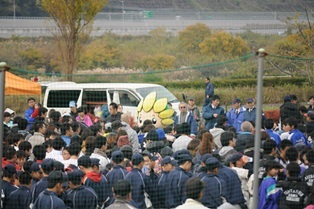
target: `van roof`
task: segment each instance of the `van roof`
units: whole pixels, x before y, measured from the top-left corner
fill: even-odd
[[[48,89],[68,89],[87,88],[107,88],[114,89],[129,88],[133,89],[146,87],[161,86],[157,84],[137,83],[84,83],[64,82],[55,82],[51,85],[52,84],[48,85]]]

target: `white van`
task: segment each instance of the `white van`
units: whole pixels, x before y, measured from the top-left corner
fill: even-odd
[[[156,91],[157,93],[157,99],[162,98],[167,98],[168,102],[172,103],[173,108],[178,112],[179,100],[168,90],[163,86],[155,84],[129,83],[73,83],[57,82],[49,84],[46,90],[43,103],[43,106],[49,110],[54,109],[62,114],[70,112],[69,105],[70,101],[77,101],[77,107],[82,107],[92,111],[96,105],[103,105],[107,101],[108,105],[112,102],[123,105],[123,112],[129,112],[132,116],[136,117],[137,107],[140,101],[150,93]]]

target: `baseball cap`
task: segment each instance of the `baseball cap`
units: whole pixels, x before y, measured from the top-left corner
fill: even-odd
[[[254,101],[254,99],[252,98],[247,98],[246,101],[246,103],[253,103]]]
[[[112,161],[116,163],[121,163],[119,162],[123,161],[124,157],[124,155],[121,151],[117,150],[118,151],[114,151],[112,154]]]
[[[173,157],[167,156],[162,160],[161,164],[162,166],[168,164],[175,165],[178,163],[176,161]]]
[[[232,104],[241,103],[241,100],[239,98],[235,98],[232,102]]]
[[[72,181],[76,181],[79,180],[84,177],[85,173],[84,175],[84,172],[78,169],[74,170],[73,171],[68,173],[67,176],[68,174],[68,180],[72,182]]]
[[[236,161],[240,160],[243,156],[241,153],[235,153],[230,155],[226,158],[226,162],[227,164],[234,163],[232,164],[236,163]]]
[[[86,168],[91,167],[92,162],[91,161],[90,157],[85,155],[83,156],[81,156],[78,160],[78,166],[82,166]]]
[[[62,183],[67,181],[68,179],[67,175],[66,174],[61,172],[62,171],[52,171],[48,176],[48,184],[52,184],[53,185],[57,183],[61,183],[62,185]]]
[[[194,97],[190,97],[189,100],[190,101],[195,101],[195,98]]]
[[[123,151],[129,152],[132,152],[133,151],[131,146],[129,145],[123,145],[120,149],[121,153]]]
[[[41,167],[45,172],[49,172],[54,170],[54,163],[53,159],[44,159],[42,162]]]
[[[144,151],[143,151],[142,155],[144,156],[148,156],[150,160],[155,161],[159,158],[156,156],[155,156],[147,150],[146,150]]]
[[[286,95],[285,97],[284,95],[284,102],[291,102],[291,98],[290,95]]]
[[[134,165],[138,165],[142,162],[144,162],[144,159],[142,155],[137,153],[138,154],[134,154],[132,157],[132,164]]]
[[[221,164],[220,163],[218,159],[214,157],[207,159],[205,163],[207,168],[214,169],[220,167]]]
[[[157,132],[153,130],[149,131],[145,138],[147,140],[158,141],[159,137]]]
[[[204,155],[203,155],[200,160],[202,161],[200,162],[206,163],[207,159],[214,157],[210,154],[208,153]]]
[[[183,154],[177,157],[179,158],[176,160],[178,160],[178,164],[180,165],[186,162],[187,161],[191,161],[192,163],[192,157],[190,155],[186,154]]]
[[[91,166],[97,165],[98,167],[100,164],[100,160],[96,158],[90,158],[91,162]]]
[[[171,156],[172,156],[173,152],[173,151],[169,146],[165,146],[167,147],[162,148],[160,152],[160,154],[162,157]]]
[[[69,107],[76,107],[76,102],[74,101],[70,101],[69,103]]]
[[[35,162],[31,165],[30,169],[30,173],[35,172],[41,172],[40,165],[39,163]]]
[[[70,165],[66,168],[65,169],[66,172],[71,172],[78,169],[78,167],[72,164],[68,164]]]
[[[190,155],[191,156],[190,152],[188,150],[184,149],[180,150],[179,150],[174,153],[173,152],[173,157],[177,160],[179,160],[179,157],[182,155],[187,154],[185,155]]]
[[[16,174],[17,172],[15,166],[13,164],[9,164],[5,166],[3,172],[6,172],[10,174]]]
[[[119,120],[115,120],[117,121],[112,122],[111,126],[112,130],[116,130],[121,127],[123,127],[123,125]]]
[[[308,117],[312,120],[314,120],[314,112],[313,111],[309,111],[307,114],[307,118]]]

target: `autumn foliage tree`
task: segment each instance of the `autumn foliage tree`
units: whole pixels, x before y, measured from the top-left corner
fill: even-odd
[[[72,81],[72,75],[74,71],[78,65],[80,58],[81,53],[84,46],[87,42],[90,35],[92,31],[92,25],[95,15],[104,7],[108,0],[37,0],[37,4],[51,16],[54,21],[56,25],[58,30],[52,30],[58,47],[60,58],[62,62],[63,69],[63,73],[68,74],[67,79]]]

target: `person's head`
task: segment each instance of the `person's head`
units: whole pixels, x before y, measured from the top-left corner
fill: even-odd
[[[81,145],[79,143],[75,142],[73,143],[71,143],[68,147],[68,151],[71,157],[72,156],[79,156],[79,154],[81,150]]]
[[[37,132],[42,133],[40,134],[45,134],[46,132],[46,127],[45,123],[41,122],[36,122],[38,123],[34,124],[34,131]]]
[[[130,124],[131,119],[131,115],[128,113],[123,113],[121,116],[121,122],[123,122],[129,124]]]
[[[271,139],[270,140],[266,140],[263,144],[263,151],[265,152],[262,152],[266,155],[275,155],[276,153],[276,149],[277,145],[275,141]]]
[[[310,96],[308,100],[308,104],[310,105],[314,105],[314,96]]]
[[[50,117],[52,121],[50,122],[54,122],[53,123],[61,121],[61,113],[58,111],[53,111],[52,113],[51,111]]]
[[[254,99],[252,98],[247,98],[246,100],[246,104],[249,109],[252,109],[254,106]]]
[[[31,97],[29,99],[28,97],[27,103],[28,101],[28,106],[32,108],[34,108],[35,104],[35,98]]]
[[[191,129],[189,124],[185,122],[181,124],[180,125],[178,128],[178,134],[183,135],[190,135]]]
[[[46,118],[47,117],[48,109],[44,107],[40,107],[38,110],[38,115],[41,117]]]
[[[52,171],[48,176],[48,187],[47,185],[48,190],[51,190],[55,192],[59,195],[63,192],[62,184],[65,180],[65,174],[64,174],[60,171]]]
[[[186,171],[190,171],[192,167],[193,163],[192,162],[192,157],[188,154],[182,154],[178,156],[178,159],[177,157],[179,167],[180,167]]]
[[[112,158],[113,163],[118,164],[122,163],[124,159],[124,155],[121,151],[117,150],[118,151],[114,151],[111,156]]]
[[[138,168],[141,169],[143,168],[144,163],[144,159],[142,155],[140,154],[134,154],[132,157],[132,162],[133,166]]]
[[[62,150],[62,154],[63,160],[68,160],[72,157],[71,156],[69,152],[68,147],[66,147]]]
[[[265,169],[268,177],[269,176],[274,177],[278,175],[279,169],[281,169],[281,167],[279,163],[273,160],[270,160],[266,162],[265,165]]]
[[[58,136],[58,137],[55,138],[52,142],[52,146],[54,150],[62,150],[62,148],[66,147],[66,144],[62,138]]]
[[[75,101],[70,101],[69,103],[69,107],[71,112],[76,113],[77,109],[77,105]]]
[[[219,169],[221,166],[221,165],[218,159],[214,157],[210,157],[212,158],[208,158],[205,163],[206,167],[208,173],[217,174],[218,174]]]
[[[198,178],[197,177],[193,177],[186,181],[185,185],[185,189],[186,197],[194,200],[198,200],[202,199],[203,195],[203,193],[202,191],[204,188],[203,182]]]
[[[293,144],[291,140],[285,139],[286,140],[282,140],[279,144],[279,149],[282,156],[285,156],[286,154],[286,152],[288,148],[293,146]]]
[[[314,150],[310,149],[312,150],[310,150],[305,154],[303,158],[306,165],[313,165],[314,163]]]
[[[175,168],[176,162],[174,158],[170,156],[165,156],[167,157],[164,157],[161,163],[161,164],[163,171],[168,172],[172,171]]]
[[[232,107],[236,109],[239,109],[241,105],[242,102],[241,101],[239,98],[235,98],[232,102]]]
[[[85,174],[88,168],[89,170],[92,166],[92,164],[91,160],[89,156],[84,155],[82,156],[78,159],[78,166],[80,169],[81,170],[82,170]]]
[[[5,113],[3,114],[4,120],[3,121],[7,123],[11,120],[11,114],[7,112],[3,112]]]
[[[291,98],[290,95],[288,95],[284,96],[284,100],[283,98],[284,102],[284,103],[289,102],[291,102]]]
[[[42,172],[46,175],[47,175],[56,169],[55,168],[55,167],[53,159],[45,159],[42,161],[41,168]]]
[[[18,180],[19,179],[20,186],[21,185],[25,186],[30,187],[32,178],[30,174],[27,172],[22,172],[19,176]]]
[[[3,158],[4,156],[4,158],[12,163],[16,163],[17,157],[16,151],[13,147],[9,146],[8,146],[4,148]]]
[[[226,116],[222,115],[218,115],[217,120],[216,126],[214,127],[219,128],[221,128],[225,130],[227,123],[228,120]]]
[[[253,127],[253,125],[248,121],[244,121],[241,125],[241,131],[243,132],[247,132],[252,133]]]
[[[18,146],[19,150],[23,150],[26,154],[28,156],[30,156],[32,152],[32,146],[30,142],[26,141],[22,141]]]
[[[31,165],[35,162],[30,160],[28,161],[26,161],[21,169],[26,172],[32,173],[30,171],[30,169]]]
[[[46,151],[45,147],[43,146],[45,145],[35,145],[33,149],[33,154],[37,160],[41,160],[45,159]]]
[[[179,107],[179,109],[181,113],[186,112],[187,112],[187,104],[184,102],[180,102]]]
[[[131,160],[133,155],[133,151],[131,146],[127,145],[125,145],[121,147],[120,150],[123,154],[125,159]]]
[[[106,136],[107,140],[107,148],[110,149],[113,147],[117,140],[117,134],[115,133],[110,133]]]
[[[109,111],[110,115],[116,115],[117,113],[118,105],[116,103],[112,102],[113,103],[110,103],[109,107]]]
[[[209,83],[210,82],[210,78],[208,77],[206,77],[205,80],[206,83]]]
[[[72,127],[72,131],[78,134],[80,134],[81,128],[81,127],[79,122],[73,121],[71,125]]]
[[[85,142],[85,146],[86,150],[90,150],[88,151],[93,152],[94,148],[94,144],[96,140],[96,137],[92,136],[90,136],[86,138]]]
[[[212,105],[216,106],[217,107],[220,103],[220,97],[217,95],[213,95],[212,98]]]
[[[295,178],[299,176],[300,174],[301,169],[297,162],[291,162],[287,165],[286,169],[286,173],[288,177],[295,177]]]
[[[291,101],[291,103],[296,104],[298,103],[298,100],[296,95],[292,94],[290,95]]]
[[[123,113],[123,106],[120,104],[119,103],[117,110],[117,112]]]
[[[194,97],[190,97],[188,103],[192,108],[195,104],[195,98]]]
[[[10,164],[6,165],[3,169],[3,177],[10,181],[11,182],[13,182],[17,172],[15,166],[13,164]]]
[[[221,135],[220,139],[222,146],[230,146],[235,147],[235,145],[234,134],[232,132],[226,131],[227,132],[223,132]]]
[[[200,147],[199,146],[201,142],[201,141],[197,139],[193,139],[195,140],[192,140],[188,143],[187,148],[187,149],[193,157],[197,155],[196,154]]]
[[[310,121],[314,121],[314,111],[309,111],[307,114],[307,121],[310,122]]]
[[[290,118],[286,118],[283,122],[283,128],[285,132],[287,132],[298,128],[298,123],[297,119],[293,117],[288,117]]]
[[[130,184],[127,180],[122,179],[122,180],[117,181],[113,186],[113,192],[115,197],[120,199],[129,200],[130,200],[131,185]]]
[[[61,123],[64,124],[66,123],[71,124],[73,123],[73,119],[72,116],[68,115],[64,115],[62,118]]]
[[[65,124],[62,124],[60,130],[61,128],[61,134],[64,135],[71,137],[73,134],[73,132],[71,124],[67,123],[63,123]]]
[[[22,168],[25,162],[27,157],[26,153],[22,150],[18,150],[16,153],[17,155],[17,161],[16,161],[18,165]]]
[[[74,189],[82,184],[82,178],[83,178],[85,174],[81,170],[77,169],[75,170],[74,170],[70,172],[68,172],[68,180],[70,189]]]
[[[41,179],[43,174],[41,169],[39,163],[35,162],[33,162],[30,167],[29,171],[33,179],[39,180]]]
[[[28,121],[24,118],[20,118],[22,119],[18,120],[18,124],[17,122],[19,130],[26,130],[27,129]]]
[[[95,142],[94,141],[94,146],[95,148],[99,148],[100,150],[105,151],[107,150],[107,141],[106,137],[102,136],[97,136]]]
[[[245,160],[247,159],[245,155],[244,157],[241,153],[234,153],[230,155],[226,158],[226,164],[231,167],[235,167],[242,168],[246,165],[247,161]]]
[[[53,149],[52,144],[54,140],[46,140],[43,144],[45,148],[47,153],[50,153]]]
[[[274,127],[274,123],[273,119],[272,119],[268,118],[270,119],[265,119],[264,122],[264,127],[267,129],[273,129]]]

